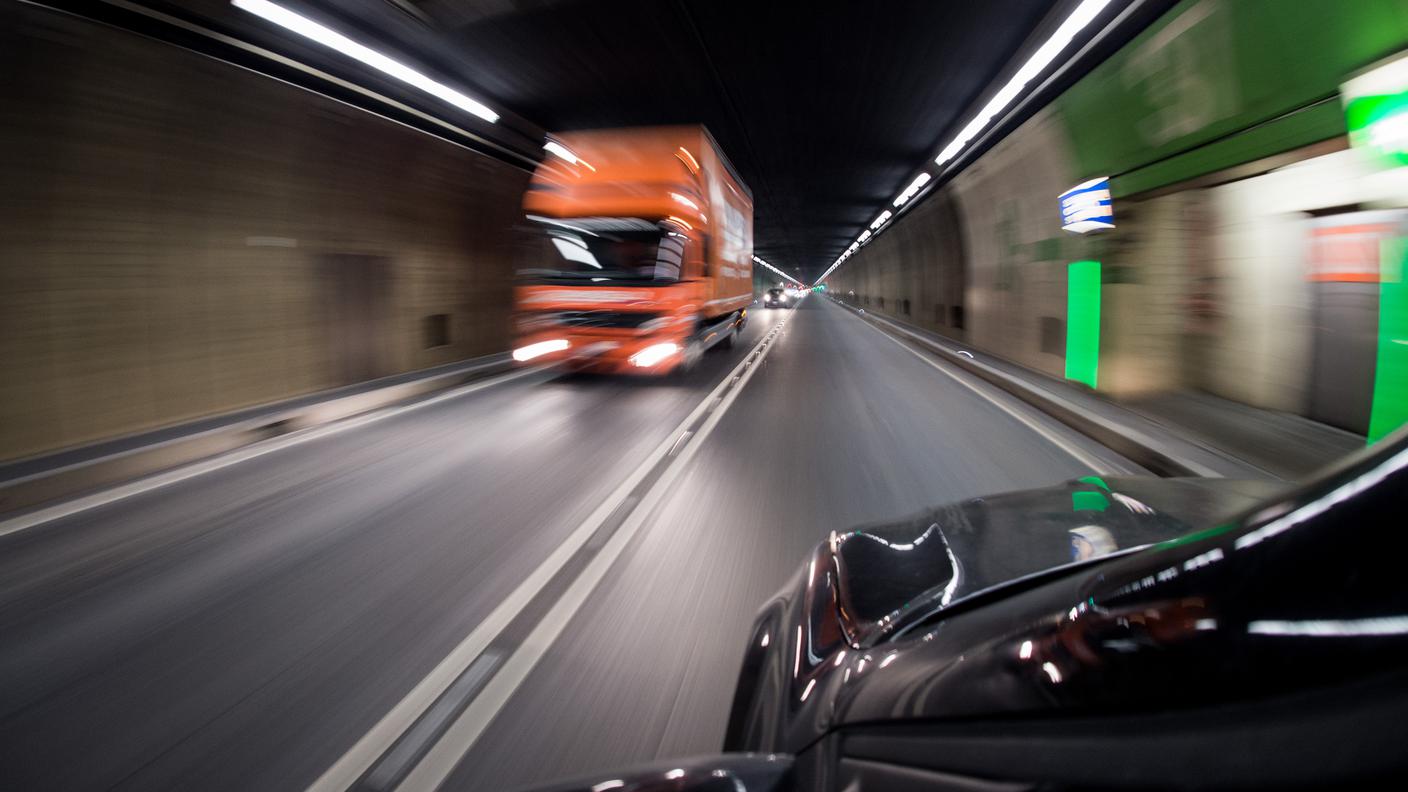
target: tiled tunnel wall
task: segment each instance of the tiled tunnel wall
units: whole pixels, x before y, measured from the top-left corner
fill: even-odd
[[[0,62],[7,74],[45,75],[43,80],[8,80],[0,108],[7,140],[0,186],[0,459],[13,458],[383,375],[389,375],[502,350],[507,343],[511,258],[508,240],[528,173],[268,78],[134,35],[13,3],[0,8]]]

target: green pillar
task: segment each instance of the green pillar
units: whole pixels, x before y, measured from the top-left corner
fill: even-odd
[[[1368,441],[1372,443],[1389,434],[1408,421],[1408,283],[1403,279],[1408,262],[1408,241],[1401,237],[1395,237],[1381,242],[1379,322],[1378,345]]]
[[[1097,385],[1100,332],[1101,284],[1101,265],[1099,261],[1083,260],[1068,264],[1068,296],[1065,377],[1070,380],[1081,382],[1094,389]]]

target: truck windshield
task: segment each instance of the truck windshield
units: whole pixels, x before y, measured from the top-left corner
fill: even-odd
[[[531,280],[573,279],[594,283],[627,281],[656,283],[677,281],[680,277],[687,237],[682,233],[662,227],[651,221],[632,218],[530,218],[537,227],[543,243],[529,246],[527,259],[519,262],[518,276]]]

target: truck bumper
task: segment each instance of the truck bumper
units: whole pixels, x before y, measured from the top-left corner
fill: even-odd
[[[681,337],[665,337],[657,336],[616,338],[586,335],[566,334],[521,339],[514,349],[514,361],[520,365],[557,365],[569,370],[595,373],[658,376],[669,374],[681,364],[684,358],[685,339]]]

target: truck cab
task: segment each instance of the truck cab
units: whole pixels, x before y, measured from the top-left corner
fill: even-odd
[[[661,374],[692,366],[708,347],[731,344],[746,320],[746,308],[752,301],[752,198],[703,127],[669,127],[569,133],[556,137],[559,154],[539,165],[524,200],[528,241],[520,250],[515,291],[515,360],[524,363],[556,362],[572,368],[612,373]]]

